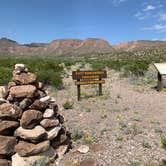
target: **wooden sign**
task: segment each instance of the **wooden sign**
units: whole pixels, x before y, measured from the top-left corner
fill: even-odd
[[[72,76],[73,80],[77,80],[75,81],[75,85],[77,85],[77,89],[78,99],[79,101],[80,99],[81,90],[80,85],[97,84],[99,84],[99,95],[102,95],[102,84],[106,83],[104,82],[106,81],[101,79],[106,78],[107,78],[107,74],[106,70],[100,71],[83,71],[77,70],[79,71],[74,71],[72,72]]]
[[[107,76],[107,74],[105,70],[103,71],[73,71],[72,73],[72,77],[74,80],[83,79],[100,79],[108,77]]]
[[[90,80],[88,81],[77,81],[76,80],[75,85],[82,85],[95,84],[101,84],[105,83],[105,80]]]

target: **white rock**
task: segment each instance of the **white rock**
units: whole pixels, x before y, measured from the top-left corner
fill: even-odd
[[[25,68],[25,64],[15,64],[15,69],[22,68],[26,69]]]
[[[43,118],[50,118],[54,116],[54,112],[53,109],[46,109],[43,115]]]
[[[47,132],[47,139],[50,140],[54,139],[58,134],[61,128],[62,127],[54,127],[54,128],[48,131]]]
[[[7,103],[8,101],[2,98],[0,98],[0,104]]]
[[[79,151],[81,153],[87,153],[89,151],[89,147],[86,145],[82,145],[76,150]]]
[[[39,101],[43,102],[47,102],[51,100],[51,97],[49,96],[47,96],[39,99],[41,100]]]
[[[19,156],[16,152],[16,154],[12,156],[12,166],[42,166],[40,165],[44,166],[48,166],[49,164],[49,157],[42,155],[35,156],[23,157]]]
[[[6,86],[0,86],[0,98],[3,98],[5,93],[6,93]]]
[[[51,103],[55,103],[56,101],[54,97],[51,97],[50,101]]]

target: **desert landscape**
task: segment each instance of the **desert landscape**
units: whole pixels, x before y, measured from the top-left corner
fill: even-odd
[[[157,71],[153,64],[157,62],[166,62],[166,42],[162,41],[137,41],[122,43],[112,46],[106,41],[102,39],[89,39],[83,40],[70,39],[56,40],[50,43],[35,43],[27,45],[21,45],[11,39],[2,38],[0,41],[0,55],[1,59],[0,74],[0,82],[2,87],[7,85],[9,94],[5,97],[1,103],[1,107],[5,108],[4,103],[10,103],[18,106],[25,112],[32,109],[42,110],[47,108],[37,106],[33,107],[38,100],[46,95],[51,96],[53,101],[57,104],[59,113],[65,120],[59,124],[64,123],[66,129],[58,127],[59,123],[53,127],[49,128],[46,123],[42,122],[50,113],[44,113],[42,120],[39,110],[37,119],[26,121],[26,115],[19,116],[17,120],[17,124],[14,128],[19,128],[14,132],[17,139],[14,151],[9,154],[2,155],[1,163],[10,165],[11,161],[14,166],[18,165],[20,159],[19,154],[24,158],[33,155],[41,154],[42,151],[48,150],[48,142],[51,141],[50,146],[54,148],[59,157],[55,161],[49,157],[49,164],[63,166],[156,166],[164,166],[166,158],[165,144],[166,128],[165,121],[166,115],[165,111],[166,105],[165,99],[166,95],[165,88],[158,92],[156,88],[157,84]],[[81,86],[81,100],[77,101],[77,88],[72,77],[72,71],[78,70],[83,71],[107,70],[107,77],[103,86],[103,95],[99,96],[98,85],[87,85]],[[56,128],[56,135],[48,136],[46,140],[43,135],[44,142],[37,138],[29,139],[29,135],[21,135],[19,130],[22,126],[26,130],[32,130],[38,123],[46,128],[47,135],[52,128]],[[35,84],[40,92],[36,97],[27,96],[36,79],[41,82],[45,87],[43,90]],[[39,159],[35,159],[31,157],[30,160],[38,162],[38,165],[48,165],[47,160]],[[26,65],[28,69],[21,70],[13,67],[18,63]],[[24,89],[23,86],[29,86],[26,96],[19,96]],[[19,91],[13,92],[12,87],[22,86]],[[56,137],[61,140],[58,144],[60,151],[58,151],[57,142],[54,143]],[[5,129],[5,134],[8,138],[12,134]],[[6,117],[1,113],[2,124]],[[28,71],[36,74],[35,75],[26,73]],[[2,131],[1,135],[4,135],[4,126]],[[70,137],[70,142],[64,141]],[[11,78],[16,83],[11,83]],[[31,146],[29,151],[26,146]],[[163,76],[164,86],[166,82]],[[54,108],[50,104],[49,109]],[[45,51],[43,55],[40,50]],[[66,131],[70,133],[65,136]],[[38,113],[29,113],[29,115],[34,114]],[[28,103],[21,105],[26,101]],[[59,131],[64,130],[57,135]],[[10,97],[15,94],[14,98]],[[11,158],[14,153],[15,155]]]

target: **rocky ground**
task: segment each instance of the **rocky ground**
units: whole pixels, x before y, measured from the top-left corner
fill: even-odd
[[[70,132],[72,133],[73,143],[73,148],[70,152],[66,154],[60,165],[65,166],[71,165],[92,166],[129,166],[127,165],[136,166],[144,165],[147,166],[155,166],[160,165],[162,160],[166,158],[166,153],[162,147],[160,137],[162,135],[166,135],[166,125],[165,121],[166,117],[166,91],[158,92],[154,89],[155,83],[148,85],[135,85],[131,83],[131,80],[124,78],[120,78],[118,72],[109,71],[108,77],[103,87],[103,96],[96,96],[97,91],[98,89],[96,85],[86,86],[81,87],[82,100],[78,102],[77,97],[76,87],[71,77],[65,78],[64,81],[64,85],[65,89],[56,92],[53,88],[49,88],[49,94],[55,98],[60,107],[60,113],[64,115],[65,119],[65,124]],[[85,153],[78,152],[77,149],[82,145],[86,145],[89,147],[89,151]],[[68,102],[65,106],[64,104]]]

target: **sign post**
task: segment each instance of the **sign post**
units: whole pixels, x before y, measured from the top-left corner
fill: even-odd
[[[106,83],[104,82],[106,81],[102,79],[107,77],[107,73],[106,70],[100,71],[83,71],[77,70],[72,72],[72,76],[73,80],[77,80],[75,81],[75,85],[77,85],[77,91],[78,101],[80,100],[81,94],[81,85],[96,84],[100,85],[99,86],[99,95],[102,95],[102,84]]]

